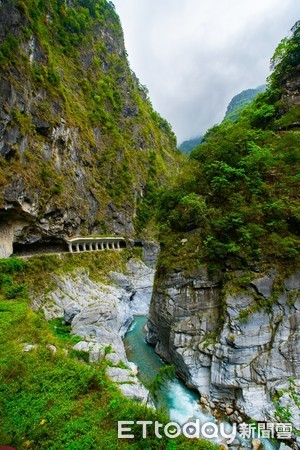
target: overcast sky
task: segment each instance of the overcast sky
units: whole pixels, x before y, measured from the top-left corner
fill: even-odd
[[[155,109],[170,122],[178,139],[178,143],[203,133],[210,127],[223,119],[227,106],[232,97],[243,90],[263,84],[269,73],[269,61],[276,47],[282,38],[287,35],[295,22],[300,19],[300,0],[113,0],[123,26],[126,47],[131,67],[139,78],[141,83],[147,86],[150,98]]]

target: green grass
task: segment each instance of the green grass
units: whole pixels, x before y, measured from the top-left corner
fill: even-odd
[[[53,320],[48,323],[40,312],[33,312],[29,305],[30,299],[26,293],[21,297],[9,298],[1,285],[0,302],[0,444],[11,445],[18,449],[55,450],[95,450],[124,448],[135,449],[173,449],[184,450],[189,448],[211,450],[218,447],[207,441],[196,442],[181,438],[174,440],[165,438],[157,439],[151,430],[147,439],[143,439],[141,427],[137,425],[133,426],[134,439],[117,439],[118,420],[158,420],[163,423],[168,423],[168,418],[162,413],[153,411],[145,406],[124,397],[117,388],[105,375],[106,364],[105,359],[96,364],[88,364],[87,353],[72,351],[72,346],[77,342],[77,338],[70,335],[70,327],[62,324],[60,319]],[[52,255],[50,258],[36,257],[27,262],[15,259],[0,260],[0,275],[10,276],[10,283],[22,286],[22,282],[28,277],[41,288],[52,289],[47,283],[53,274],[53,269],[64,272],[75,267],[76,263],[74,259],[58,260]],[[80,255],[77,260],[77,269],[85,264],[92,265],[93,259]],[[28,352],[23,352],[25,344],[32,344],[36,346]],[[51,351],[49,343],[57,348],[56,354]],[[44,282],[37,283],[43,272]],[[120,251],[118,264],[121,264],[122,257]],[[102,271],[107,269],[102,264]],[[45,279],[43,269],[47,275]]]

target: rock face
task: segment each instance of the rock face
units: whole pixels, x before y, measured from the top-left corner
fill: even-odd
[[[154,269],[156,268],[156,265],[160,249],[160,247],[158,243],[153,241],[143,241],[143,247],[142,260],[143,260],[145,264]]]
[[[292,77],[286,77],[283,81],[285,89],[285,97],[289,104],[289,105],[294,106],[300,106],[300,66],[296,67],[295,72]]]
[[[80,1],[65,2],[60,8],[54,0],[50,0],[37,10],[28,2],[0,1],[0,39],[2,44],[0,54],[0,223],[0,258],[11,255],[13,243],[23,244],[42,243],[78,234],[116,234],[132,237],[134,233],[133,219],[149,175],[150,165],[154,169],[156,181],[165,179],[165,173],[174,162],[176,139],[167,122],[154,112],[142,86],[130,69],[127,59],[120,22],[111,2],[102,1],[101,6],[90,1],[82,14],[83,5]]]
[[[247,287],[224,295],[221,291],[220,278],[210,279],[204,268],[187,277],[181,272],[174,272],[158,281],[151,303],[148,340],[165,360],[175,365],[179,373],[190,386],[195,388],[210,401],[211,405],[217,405],[225,410],[233,410],[259,421],[268,420],[281,421],[277,411],[283,408],[292,413],[291,420],[295,428],[300,429],[300,413],[296,398],[299,394],[300,380],[300,299],[299,295],[300,281],[300,273],[298,272],[285,279],[282,289],[274,288],[278,275],[274,269],[264,274],[252,273],[253,278]]]
[[[133,259],[127,263],[126,274],[111,272],[112,285],[108,285],[98,282],[91,281],[85,270],[79,269],[67,275],[55,279],[55,289],[45,297],[36,299],[32,305],[34,309],[43,308],[46,319],[57,318],[63,318],[66,323],[71,324],[73,334],[82,337],[81,341],[75,345],[73,349],[88,352],[90,362],[96,362],[103,358],[109,359],[111,367],[107,369],[108,376],[117,383],[122,392],[127,396],[147,402],[149,393],[139,381],[137,377],[137,366],[127,360],[122,338],[133,320],[133,314],[141,313],[146,314],[149,309],[154,275],[154,269],[148,267],[141,260]]]

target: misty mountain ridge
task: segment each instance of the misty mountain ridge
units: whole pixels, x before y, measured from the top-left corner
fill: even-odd
[[[227,120],[236,121],[238,118],[240,113],[256,98],[259,93],[265,92],[266,88],[266,84],[262,84],[256,88],[250,88],[242,91],[238,94],[233,97],[229,103],[227,107],[225,115],[223,120]],[[183,141],[178,147],[182,153],[189,155],[193,149],[200,145],[203,139],[202,135]]]
[[[191,151],[199,145],[201,144],[203,137],[204,136],[200,135],[196,137],[188,140],[183,141],[178,147],[181,152],[188,155],[189,153],[190,155]]]
[[[234,96],[228,105],[224,118],[226,120],[236,121],[242,111],[256,98],[259,93],[265,92],[266,88],[266,84],[262,84],[256,88],[252,88],[244,90],[238,94]]]

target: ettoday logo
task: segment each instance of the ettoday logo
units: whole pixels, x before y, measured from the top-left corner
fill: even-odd
[[[154,431],[155,436],[159,439],[164,437],[171,438],[176,438],[182,435],[191,439],[211,439],[216,441],[225,439],[228,445],[233,442],[236,438],[241,439],[250,439],[259,438],[270,439],[275,438],[279,440],[291,439],[293,429],[291,423],[273,423],[265,422],[254,424],[248,424],[243,422],[237,426],[235,423],[230,426],[224,423],[217,424],[212,422],[201,423],[199,418],[181,425],[175,422],[171,422],[164,424],[157,421],[118,421],[118,438],[123,439],[134,439],[135,437],[132,431],[134,425],[139,425],[142,429],[142,438],[146,439],[149,433]]]
[[[131,433],[133,424],[140,425],[142,428],[142,437],[146,439],[151,427],[154,428],[154,433],[156,437],[160,439],[164,436],[168,438],[176,438],[182,435],[191,439],[198,439],[202,438],[209,439],[215,439],[222,438],[226,439],[228,443],[232,443],[236,437],[237,433],[237,428],[236,424],[232,424],[229,434],[226,430],[227,426],[222,423],[218,425],[212,422],[201,423],[199,419],[188,422],[181,426],[175,422],[170,422],[165,425],[157,421],[118,421],[118,438],[125,439],[134,439],[135,435]]]

